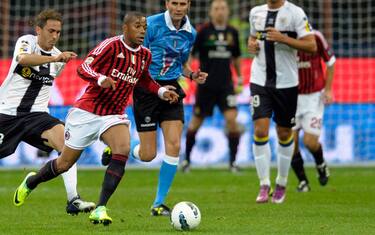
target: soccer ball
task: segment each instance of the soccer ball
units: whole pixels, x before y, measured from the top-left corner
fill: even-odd
[[[193,203],[184,201],[185,202],[180,202],[175,205],[172,210],[170,219],[173,227],[178,230],[191,230],[195,228],[200,224],[201,218],[201,214],[198,207],[194,204]]]

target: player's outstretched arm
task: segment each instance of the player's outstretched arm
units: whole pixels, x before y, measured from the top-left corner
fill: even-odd
[[[29,54],[25,53],[23,54],[19,54],[17,57],[17,62],[22,65],[31,66],[36,66],[48,63],[57,62],[65,62],[65,63],[72,59],[77,57],[77,54],[73,52],[67,51],[63,52],[57,56],[47,56],[35,54]]]

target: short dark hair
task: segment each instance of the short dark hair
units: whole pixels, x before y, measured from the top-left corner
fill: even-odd
[[[42,11],[34,18],[34,19],[31,23],[32,26],[38,26],[41,28],[43,28],[46,24],[48,20],[56,20],[61,22],[62,25],[63,21],[62,16],[60,13],[53,9],[47,9]]]
[[[166,0],[166,2],[169,2],[171,0]],[[192,1],[190,0],[188,0],[188,3]]]
[[[146,17],[145,14],[144,14],[140,12],[135,11],[131,11],[127,13],[126,14],[123,19],[123,24],[127,24],[132,22],[136,19],[143,17]]]

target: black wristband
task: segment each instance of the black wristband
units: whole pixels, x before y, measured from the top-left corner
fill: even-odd
[[[191,71],[189,74],[189,79],[192,80],[193,80],[193,73],[195,72]]]

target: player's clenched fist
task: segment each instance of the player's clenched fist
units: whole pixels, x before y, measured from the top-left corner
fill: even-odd
[[[267,27],[265,30],[267,31],[267,34],[266,38],[268,41],[281,42],[281,43],[284,42],[286,36],[276,29],[272,27]]]
[[[206,79],[208,75],[208,73],[202,72],[200,69],[194,72],[192,72],[191,78],[199,84],[201,84],[205,83]]]
[[[98,85],[104,88],[112,88],[112,90],[115,90],[116,88],[116,80],[115,82],[112,78],[104,76],[103,76],[98,79]]]
[[[250,37],[248,41],[248,50],[250,54],[256,54],[254,55],[258,54],[260,48],[259,45],[258,41],[254,38]]]

